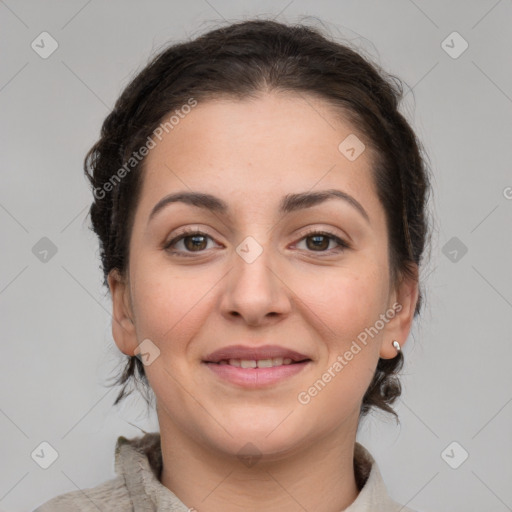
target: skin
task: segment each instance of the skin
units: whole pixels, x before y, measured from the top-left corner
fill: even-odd
[[[113,337],[121,352],[133,356],[142,340],[149,339],[161,352],[145,370],[156,397],[164,463],[161,481],[187,505],[201,512],[273,510],[283,512],[302,510],[337,512],[349,506],[359,495],[352,466],[361,401],[371,381],[379,358],[395,358],[394,339],[404,345],[410,330],[418,294],[416,278],[391,284],[385,212],[377,197],[371,174],[371,155],[369,147],[353,162],[340,153],[337,145],[355,130],[322,100],[311,96],[272,92],[252,100],[213,100],[200,103],[146,156],[143,185],[130,240],[129,265],[125,277],[113,271],[108,278],[113,301]],[[201,362],[215,349],[237,343],[249,345],[279,344],[306,354],[313,361],[300,373],[267,389],[243,389],[220,379]],[[306,406],[298,402],[297,395],[306,390],[349,348],[357,336],[397,302],[403,307]],[[369,222],[348,202],[335,199],[282,216],[276,208],[284,194],[338,188],[355,198],[367,211]],[[232,212],[225,216],[182,203],[169,204],[148,223],[149,212],[168,193],[191,190],[211,193],[227,202]],[[163,246],[188,225],[211,237],[198,239],[199,252],[191,239],[178,241],[172,249],[191,257],[173,254]],[[254,238],[264,251],[249,265],[235,250],[248,235]],[[319,249],[304,234],[310,230],[331,232],[351,245],[336,253],[337,242],[320,239]],[[262,457],[250,467],[236,455],[250,441]]]

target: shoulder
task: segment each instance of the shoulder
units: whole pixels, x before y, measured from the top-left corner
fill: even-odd
[[[95,487],[73,491],[57,496],[53,498],[36,508],[33,512],[98,512],[99,509],[103,512],[114,512],[131,511],[133,507],[123,478],[119,476]]]
[[[392,499],[388,492],[378,465],[371,453],[361,444],[356,441],[354,455],[354,466],[356,481],[360,490],[358,497],[344,512],[363,512],[377,510],[380,512],[417,512],[405,506]]]

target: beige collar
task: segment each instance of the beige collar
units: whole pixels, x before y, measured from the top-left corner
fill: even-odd
[[[189,512],[191,509],[181,502],[177,496],[159,481],[162,468],[162,456],[160,442],[160,433],[148,433],[141,437],[130,439],[120,436],[117,441],[115,451],[115,467],[116,473],[124,478],[126,486],[134,507],[134,512],[162,512],[166,511],[183,512]],[[381,512],[415,512],[405,507],[402,507],[391,499],[388,494],[377,464],[372,456],[364,446],[356,441],[354,455],[354,466],[357,484],[360,489],[359,495],[353,503],[342,512],[373,512],[377,510]]]

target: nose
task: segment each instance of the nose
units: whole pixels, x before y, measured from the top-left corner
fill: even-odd
[[[256,326],[278,321],[289,314],[291,310],[290,290],[285,283],[270,249],[264,249],[260,244],[250,237],[238,246],[236,252],[233,256],[233,267],[226,277],[225,286],[222,292],[221,308],[222,314],[232,321],[236,318],[247,325]]]

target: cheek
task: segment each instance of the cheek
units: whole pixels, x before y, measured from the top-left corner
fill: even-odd
[[[302,285],[302,298],[311,310],[316,314],[326,327],[326,332],[330,332],[329,338],[342,349],[345,344],[374,323],[386,309],[386,282],[382,272],[377,268],[367,267],[358,271],[342,269],[336,272],[331,272],[324,280],[312,282],[307,281],[308,285]]]
[[[379,357],[381,332],[376,334],[370,329],[385,311],[387,287],[386,275],[382,268],[368,264],[358,270],[341,269],[316,285],[302,288],[304,301],[314,314],[311,318],[317,317],[315,331],[323,333],[322,345],[325,350],[315,380],[306,384],[304,400],[312,399],[319,411],[328,404],[336,404],[336,411],[331,419],[349,410],[356,410],[373,376]]]
[[[170,351],[175,352],[183,349],[183,342],[193,337],[194,333],[199,330],[208,304],[208,297],[214,283],[210,283],[206,276],[194,277],[191,272],[186,275],[176,275],[167,267],[158,267],[154,262],[148,266],[139,265],[139,270],[135,269],[132,291],[137,322],[137,334],[140,339],[150,338],[162,351]]]
[[[186,410],[187,398],[182,389],[182,382],[189,378],[190,354],[190,341],[196,337],[205,321],[210,305],[208,300],[214,283],[210,283],[205,277],[175,276],[169,269],[159,268],[154,264],[145,268],[141,264],[139,273],[135,271],[132,291],[137,322],[136,321],[137,339],[140,341],[148,339],[158,348],[158,355],[151,364],[144,368],[151,387],[155,393],[161,406],[166,407],[169,411]]]
[[[307,305],[320,320],[315,330],[326,333],[322,341],[324,352],[314,378],[304,382],[298,400],[311,413],[311,417],[322,416],[325,429],[334,428],[350,414],[358,416],[361,401],[373,377],[379,356],[380,345],[379,341],[380,333],[370,337],[368,329],[374,325],[380,314],[385,310],[383,298],[384,280],[371,272],[364,275],[340,275],[337,279],[333,276],[329,283],[318,289],[303,290],[307,296]],[[320,324],[329,328],[322,328]]]

